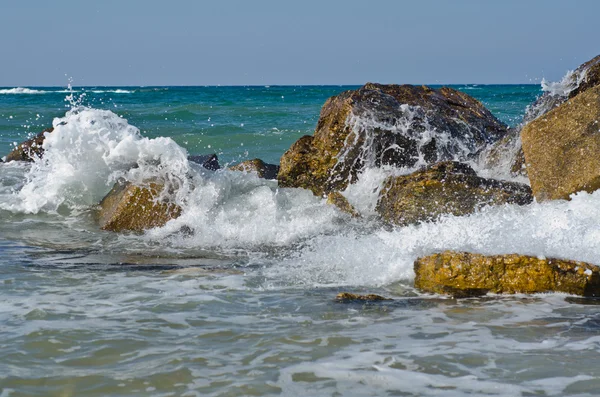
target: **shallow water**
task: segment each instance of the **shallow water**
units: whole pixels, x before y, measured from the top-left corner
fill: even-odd
[[[347,396],[386,395],[410,396],[473,395],[508,396],[594,396],[600,384],[600,365],[595,364],[600,342],[599,301],[557,294],[457,300],[422,294],[412,288],[412,262],[421,255],[451,249],[494,254],[514,252],[542,256],[555,256],[600,263],[600,194],[580,194],[569,201],[485,209],[469,217],[443,217],[439,222],[401,228],[386,228],[372,216],[378,184],[391,170],[370,170],[343,194],[366,216],[354,220],[306,191],[278,188],[276,182],[225,170],[210,172],[186,161],[186,154],[216,151],[224,163],[258,156],[274,163],[296,138],[313,131],[323,100],[347,87],[131,88],[87,88],[87,107],[65,114],[64,92],[0,91],[1,139],[8,153],[9,144],[48,126],[57,116],[55,136],[48,140],[45,160],[32,164],[0,163],[0,396],[141,395],[172,396],[318,395]],[[94,206],[120,175],[134,180],[158,174],[179,187],[178,203],[185,209],[181,217],[143,235],[115,234],[97,229]],[[500,118],[514,125],[540,89],[532,86],[461,86],[485,102]],[[336,293],[346,291],[383,294],[394,301],[363,303],[334,301]]]

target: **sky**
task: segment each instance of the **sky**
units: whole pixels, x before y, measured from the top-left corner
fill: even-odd
[[[361,0],[104,0],[100,1],[64,0],[0,0],[0,86],[64,86],[70,82],[77,86],[104,85],[236,85],[363,84],[367,82],[423,84],[505,84],[538,83],[543,79],[558,81],[566,72],[600,53],[600,29],[597,19],[600,14],[599,0],[489,0],[415,0],[411,1]]]

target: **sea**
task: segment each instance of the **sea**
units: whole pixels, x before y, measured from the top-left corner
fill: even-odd
[[[46,138],[44,158],[33,163],[0,163],[0,397],[35,396],[594,396],[600,394],[600,301],[557,293],[460,299],[423,293],[413,288],[413,263],[418,257],[449,249],[489,254],[515,253],[600,263],[600,194],[577,193],[570,200],[483,208],[468,217],[443,216],[436,221],[403,227],[383,225],[374,213],[378,190],[389,169],[367,168],[343,194],[363,215],[354,219],[304,189],[279,188],[275,180],[260,179],[256,174],[229,170],[229,166],[255,157],[277,165],[282,154],[301,136],[313,133],[325,99],[356,86],[201,87],[0,87],[0,157],[9,153],[17,144],[54,124],[56,130]],[[95,219],[97,204],[119,178],[140,181],[159,174],[178,182],[175,200],[183,209],[181,217],[142,234],[101,231]],[[527,108],[543,91],[539,85],[467,85],[452,86],[482,101],[497,118],[517,128]],[[380,302],[340,302],[334,298],[339,292],[374,293],[393,299]],[[222,169],[213,172],[187,160],[188,155],[217,154]],[[474,168],[484,176],[511,178],[474,163]]]

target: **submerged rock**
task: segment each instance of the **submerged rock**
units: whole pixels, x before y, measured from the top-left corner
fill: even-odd
[[[216,154],[210,154],[206,155],[196,155],[188,156],[188,161],[198,164],[202,165],[206,169],[210,170],[215,171],[220,169],[220,165],[218,161],[218,158]]]
[[[156,182],[150,182],[143,186],[137,186],[130,183],[121,181],[116,183],[112,189],[102,200],[99,205],[98,216],[100,227],[105,230],[118,232],[125,231],[133,231],[140,232],[151,228],[163,226],[170,220],[178,217],[181,213],[181,208],[174,204],[162,200],[161,195],[165,186]]]
[[[488,205],[515,204],[524,205],[532,202],[533,198],[529,187],[523,184],[495,180],[478,177],[475,171],[467,164],[450,161],[436,164],[425,169],[406,176],[393,176],[386,179],[380,194],[376,209],[385,221],[399,225],[404,225],[426,221],[432,221],[444,214],[452,214],[458,216],[469,214],[481,207]]]
[[[55,129],[52,127],[41,132],[32,138],[25,141],[20,144],[6,156],[6,162],[15,161],[23,161],[30,162],[34,161],[34,159],[42,157],[44,150],[42,146],[45,138],[45,133],[50,133]]]
[[[525,126],[521,133],[521,137],[533,193],[538,201],[554,199],[568,199],[571,194],[583,190],[592,192],[600,188],[600,85],[583,92]]]
[[[335,206],[341,211],[349,214],[355,218],[360,217],[359,213],[348,201],[340,192],[330,192],[327,197],[327,203]]]
[[[383,297],[379,295],[373,294],[362,295],[351,293],[345,292],[336,294],[335,300],[340,301],[387,301],[393,299]]]
[[[271,180],[276,179],[279,171],[279,165],[270,164],[266,163],[260,159],[256,158],[257,159],[247,160],[231,167],[230,166],[230,170],[248,172],[256,172],[259,177],[262,178]]]
[[[383,165],[412,166],[418,163],[431,164],[442,160],[471,158],[477,155],[485,146],[502,138],[506,133],[507,127],[493,116],[481,103],[466,94],[450,88],[432,89],[425,86],[397,85],[383,85],[369,83],[357,90],[344,92],[327,100],[323,107],[314,136],[303,136],[281,158],[278,180],[281,187],[300,187],[310,189],[317,195],[343,189],[356,180],[358,174],[366,167],[378,167]]]
[[[415,287],[423,291],[458,296],[477,296],[492,293],[504,294],[525,293],[561,292],[583,296],[600,296],[600,267],[582,262],[556,259],[542,259],[535,257],[514,254],[491,256],[461,252],[447,251],[417,259],[414,264],[415,278]]]

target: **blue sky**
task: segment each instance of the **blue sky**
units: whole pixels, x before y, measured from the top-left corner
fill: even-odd
[[[366,82],[429,84],[474,83],[539,83],[542,78],[558,80],[565,72],[600,53],[600,30],[597,19],[600,14],[600,0],[553,1],[504,0],[495,2],[482,0],[357,1],[213,0],[111,0],[93,1],[55,0],[1,0],[0,13],[0,86],[66,85],[70,77],[75,85],[197,85],[362,84]]]

